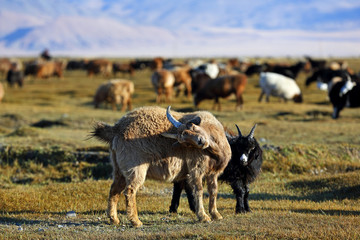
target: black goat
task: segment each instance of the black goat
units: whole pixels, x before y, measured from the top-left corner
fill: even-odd
[[[269,72],[273,72],[276,73],[281,74],[288,77],[294,79],[295,81],[300,71],[303,70],[306,64],[306,62],[300,61],[299,62],[295,64],[290,66],[286,66],[276,65],[268,69]]]
[[[322,69],[326,67],[326,60],[315,60],[308,56],[304,57],[308,60],[311,66],[312,71],[316,71]]]
[[[256,64],[251,65],[246,69],[245,74],[250,77],[251,76],[254,74],[259,74],[265,70],[266,70],[266,65],[262,64],[260,64],[256,63]]]
[[[249,184],[252,183],[260,172],[263,160],[262,157],[262,150],[253,135],[256,127],[256,123],[251,130],[248,136],[242,136],[239,127],[236,125],[238,132],[238,137],[226,132],[227,138],[231,147],[232,153],[232,157],[224,171],[219,177],[218,179],[229,184],[230,184],[236,197],[236,213],[243,213],[251,211],[248,203],[249,189]],[[185,179],[184,181],[174,183],[173,195],[169,212],[175,212],[176,214],[182,190],[185,188],[190,208],[195,213],[195,203],[192,188]]]
[[[333,111],[332,118],[336,120],[339,116],[341,110],[346,107],[352,108],[356,108],[360,107],[360,82],[356,79],[352,79],[348,74],[347,78],[343,78],[340,82],[335,79],[330,82],[328,92],[330,100],[333,106]]]
[[[7,74],[6,81],[7,79],[7,81],[11,88],[12,87],[16,84],[20,87],[22,87],[24,82],[24,75],[22,71],[10,69]]]

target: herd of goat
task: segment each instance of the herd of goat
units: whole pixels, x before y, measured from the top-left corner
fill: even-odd
[[[177,96],[184,90],[187,97],[192,98],[196,107],[205,99],[214,99],[213,109],[221,110],[219,98],[226,98],[232,94],[236,95],[236,109],[241,109],[243,104],[243,94],[247,84],[248,77],[258,73],[261,90],[259,100],[260,102],[265,94],[268,102],[270,96],[279,97],[285,101],[290,100],[297,102],[303,102],[302,93],[296,81],[297,77],[302,70],[312,74],[306,81],[306,87],[313,82],[317,82],[319,89],[327,90],[330,101],[333,106],[332,118],[338,118],[341,110],[346,107],[360,107],[360,100],[359,75],[354,73],[344,62],[333,62],[329,63],[324,60],[315,60],[309,57],[294,64],[272,64],[268,63],[258,64],[251,64],[234,59],[230,59],[224,63],[218,63],[213,60],[208,62],[196,60],[190,60],[183,63],[174,64],[170,61],[159,57],[148,60],[137,60],[126,63],[120,63],[112,62],[106,59],[82,60],[72,60],[66,61],[40,59],[22,64],[18,61],[13,61],[5,58],[0,60],[0,71],[5,75],[9,86],[17,85],[22,87],[26,76],[31,76],[38,78],[45,78],[53,76],[62,77],[64,69],[71,71],[81,69],[86,70],[89,77],[99,73],[108,77],[115,76],[119,72],[133,76],[137,70],[148,68],[154,70],[150,80],[155,90],[157,103],[164,102],[171,103],[173,95]],[[94,96],[94,104],[96,108],[103,102],[111,104],[114,111],[118,105],[122,105],[121,110],[131,110],[132,96],[135,88],[133,82],[128,80],[111,80],[99,86]],[[0,84],[0,101],[4,96],[4,87]]]
[[[156,94],[156,103],[164,102],[171,103],[173,96],[178,96],[183,91],[189,99],[193,98],[194,105],[198,107],[201,102],[207,99],[214,100],[213,109],[221,110],[220,99],[234,94],[236,98],[236,109],[241,109],[243,104],[243,94],[250,76],[257,74],[259,78],[259,84],[261,88],[259,103],[264,96],[267,102],[272,95],[285,101],[290,100],[299,103],[303,101],[302,93],[296,80],[300,72],[304,71],[311,74],[306,81],[306,87],[313,82],[317,82],[318,88],[327,91],[329,99],[333,107],[332,118],[338,118],[341,110],[346,107],[360,107],[360,94],[359,75],[347,66],[346,62],[328,62],[324,60],[315,60],[309,57],[294,64],[278,64],[262,63],[264,64],[242,62],[237,59],[230,59],[226,62],[218,63],[214,60],[207,62],[196,60],[191,60],[175,64],[171,61],[159,57],[148,60],[137,60],[126,63],[120,63],[112,62],[106,59],[82,60],[71,60],[66,62],[57,60],[38,60],[25,63],[25,67],[20,67],[19,61],[12,61],[8,59],[0,59],[0,71],[5,75],[9,86],[17,85],[22,87],[26,76],[32,76],[39,79],[54,76],[62,77],[64,68],[69,71],[81,69],[87,71],[88,78],[98,74],[102,74],[110,78],[118,73],[129,74],[130,78],[134,75],[136,71],[148,68],[152,70],[151,82]],[[94,107],[99,107],[101,103],[111,104],[113,111],[121,104],[121,111],[132,109],[132,96],[134,92],[134,83],[129,80],[113,79],[99,86],[94,96]],[[4,96],[4,87],[0,84],[0,101]]]
[[[172,182],[174,191],[169,212],[177,212],[180,201],[181,191],[185,190],[190,208],[202,223],[222,219],[216,205],[219,180],[230,185],[236,198],[235,213],[245,213],[251,211],[249,204],[249,186],[259,175],[263,160],[262,150],[254,136],[256,123],[247,135],[243,135],[236,124],[237,134],[227,129],[208,111],[198,111],[187,113],[171,111],[170,106],[166,109],[156,106],[136,108],[132,111],[132,97],[135,90],[132,80],[112,79],[100,85],[94,94],[94,104],[97,109],[103,102],[112,104],[113,111],[117,109],[117,105],[122,105],[121,111],[130,110],[112,126],[98,121],[94,127],[92,136],[108,144],[113,171],[113,182],[109,192],[107,212],[111,222],[115,224],[120,223],[117,213],[117,206],[121,192],[125,195],[127,218],[134,227],[140,227],[143,223],[139,220],[136,203],[136,193],[143,184],[146,178]],[[62,70],[86,69],[88,77],[98,74],[115,74],[119,72],[126,73],[132,76],[136,71],[149,67],[152,71],[151,82],[155,90],[157,103],[166,102],[170,103],[174,94],[179,95],[183,90],[188,98],[192,97],[196,107],[205,99],[214,99],[214,109],[222,110],[219,99],[235,94],[236,98],[236,110],[243,106],[243,95],[249,76],[258,74],[261,91],[259,101],[266,95],[266,102],[272,96],[299,103],[303,101],[302,94],[296,80],[300,71],[312,72],[306,81],[306,86],[316,81],[320,90],[326,90],[334,109],[332,117],[337,119],[343,107],[360,107],[360,99],[359,76],[343,63],[334,62],[330,64],[309,58],[292,65],[268,64],[243,64],[232,58],[225,64],[220,64],[215,61],[205,62],[187,62],[183,64],[174,64],[161,58],[156,58],[148,61],[138,60],[123,64],[111,62],[105,59],[98,59],[90,61],[69,61],[66,66],[60,61],[44,61],[27,63],[23,70],[18,63],[5,59],[0,60],[1,72],[7,65],[6,80],[10,87],[14,85],[23,86],[25,76],[32,75],[38,78],[53,76],[62,77]],[[209,215],[205,212],[203,202],[203,180],[206,180],[209,196]],[[0,83],[0,101],[4,95],[4,88]]]

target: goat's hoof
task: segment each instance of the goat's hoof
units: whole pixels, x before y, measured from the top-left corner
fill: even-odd
[[[200,217],[199,216],[199,221],[202,222],[211,222],[211,218],[207,215],[205,214],[204,216]]]
[[[240,209],[242,210],[236,210],[236,214],[245,214],[246,213],[245,209]]]
[[[120,220],[116,217],[117,218],[110,218],[110,223],[116,225],[120,224]]]
[[[133,227],[138,228],[142,227],[143,223],[139,220],[137,221],[133,221],[131,222],[133,226]]]
[[[211,213],[212,220],[220,220],[224,218],[219,214],[221,213],[215,212],[213,213]]]

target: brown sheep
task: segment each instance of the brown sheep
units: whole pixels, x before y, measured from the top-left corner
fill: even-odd
[[[96,74],[100,74],[100,73],[105,76],[110,77],[112,72],[113,65],[112,64],[109,60],[105,59],[97,59],[89,61],[89,62],[87,66],[87,74],[90,78],[91,77]]]
[[[241,109],[243,104],[243,100],[242,95],[244,91],[247,84],[247,76],[244,74],[239,74],[233,75],[224,76],[211,80],[207,81],[203,88],[202,88],[195,94],[194,99],[194,103],[197,108],[200,102],[206,99],[215,99],[213,107],[214,110],[217,104],[218,106],[218,110],[221,111],[221,106],[219,100],[220,97],[223,98],[227,97],[234,93],[236,96],[236,110]]]
[[[134,84],[132,81],[120,79],[114,79],[100,85],[97,90],[94,97],[94,102],[95,108],[98,108],[100,103],[105,102],[111,104],[114,111],[117,109],[116,105],[122,104],[121,111],[125,111],[127,105],[128,110],[132,110],[132,96],[134,92]]]
[[[45,61],[41,64],[40,64],[37,70],[36,75],[37,78],[47,78],[52,76],[56,76],[60,78],[62,77],[63,71],[63,63],[58,61]]]
[[[116,77],[117,72],[119,72],[123,74],[129,74],[130,77],[134,76],[135,70],[132,66],[132,64],[128,63],[113,63],[113,67],[112,69],[114,77]]]
[[[157,94],[156,101],[156,103],[159,103],[164,102],[161,95],[165,94],[165,101],[170,104],[172,97],[173,93],[173,89],[175,81],[175,78],[172,72],[164,69],[161,70],[158,70],[153,73],[151,77],[152,84]]]
[[[126,210],[128,219],[134,227],[139,227],[143,224],[138,218],[136,203],[136,192],[144,182],[146,177],[163,181],[176,182],[184,179],[188,180],[194,191],[197,218],[202,222],[207,222],[211,220],[204,210],[203,203],[203,189],[202,178],[206,178],[209,194],[209,213],[214,220],[223,218],[216,209],[217,186],[217,178],[227,165],[231,157],[231,150],[225,135],[223,125],[210,113],[205,111],[190,113],[184,113],[174,112],[170,115],[170,107],[166,110],[159,107],[143,107],[134,110],[125,115],[113,126],[102,123],[97,124],[93,132],[93,136],[108,143],[110,147],[110,158],[113,165],[113,181],[109,195],[107,212],[111,222],[115,224],[120,224],[117,214],[117,204],[121,193],[124,192],[126,203]]]

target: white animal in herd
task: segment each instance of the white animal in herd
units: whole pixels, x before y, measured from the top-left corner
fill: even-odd
[[[259,83],[262,91],[259,97],[259,101],[260,103],[264,94],[266,95],[266,101],[269,102],[269,96],[273,96],[278,97],[282,99],[286,102],[288,100],[292,100],[297,103],[302,102],[302,94],[300,89],[295,80],[277,73],[267,72],[260,72],[260,79]]]

